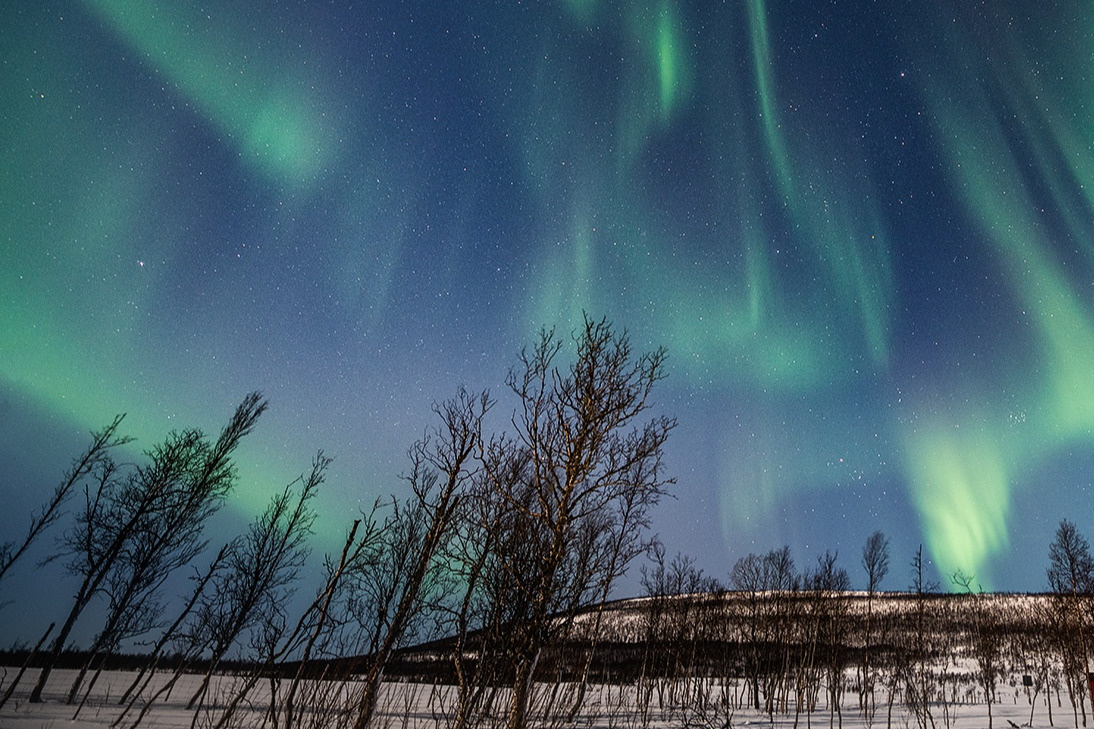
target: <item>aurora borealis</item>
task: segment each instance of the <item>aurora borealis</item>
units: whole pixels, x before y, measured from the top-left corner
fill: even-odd
[[[336,460],[322,502],[325,546],[340,542],[347,513],[398,487],[406,449],[431,422],[430,404],[464,386],[502,393],[505,372],[541,325],[570,330],[584,311],[609,317],[643,348],[666,345],[671,365],[658,406],[680,420],[668,453],[678,498],[662,506],[655,527],[671,551],[690,552],[711,575],[725,576],[736,557],[788,543],[801,566],[833,548],[858,584],[860,545],[877,528],[894,538],[889,590],[907,586],[905,565],[922,542],[942,578],[961,568],[989,589],[1041,590],[1054,525],[1066,516],[1091,536],[1094,457],[1094,8],[1083,2],[916,3],[796,0],[545,0],[541,2],[168,2],[43,0],[0,7],[0,211],[0,458],[11,503],[0,530],[18,530],[91,431],[125,410],[128,430],[146,447],[170,427],[218,428],[244,393],[260,388],[272,405],[246,449],[234,512],[244,518],[323,449]]]

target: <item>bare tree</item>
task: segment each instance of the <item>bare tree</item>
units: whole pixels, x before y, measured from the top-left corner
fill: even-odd
[[[560,608],[570,612],[602,592],[604,567],[591,561],[600,551],[586,547],[614,540],[620,527],[640,531],[646,511],[657,502],[670,481],[662,475],[662,448],[675,421],[661,416],[639,426],[638,419],[649,407],[653,386],[663,377],[664,349],[635,357],[626,333],[616,334],[606,320],[586,319],[575,339],[576,359],[566,368],[556,364],[563,345],[552,331],[545,331],[534,348],[521,354],[521,369],[511,373],[508,382],[519,401],[513,420],[515,437],[493,441],[492,448],[516,449],[528,465],[517,481],[493,477],[498,498],[511,505],[527,523],[529,535],[540,548],[534,560],[519,565],[517,579],[529,612],[513,625],[514,638],[512,694],[507,715],[508,729],[526,726],[534,679],[541,654],[557,631],[569,626],[552,618]],[[618,512],[623,501],[629,502],[630,526],[604,515]]]
[[[244,399],[217,440],[211,444],[199,430],[170,434],[164,443],[148,453],[150,463],[125,470],[107,456],[97,461],[93,476],[95,483],[84,485],[84,505],[73,528],[65,537],[68,570],[82,578],[69,613],[51,647],[50,654],[30,697],[31,703],[41,702],[41,693],[78,617],[116,571],[122,555],[139,549],[145,552],[139,563],[179,564],[174,555],[193,551],[199,542],[204,521],[218,508],[237,479],[231,455],[244,436],[252,430],[267,403],[257,392]],[[147,597],[136,579],[133,596],[120,598],[113,607],[120,612],[138,608],[138,592]]]
[[[1089,612],[1085,607],[1094,588],[1094,563],[1088,542],[1072,522],[1064,519],[1059,524],[1049,551],[1050,564],[1047,573],[1050,588],[1055,595],[1059,615],[1058,622],[1065,636],[1070,635],[1078,638],[1078,645],[1065,637],[1060,643],[1065,676],[1078,727],[1080,714],[1082,725],[1086,727],[1086,679],[1089,657],[1087,617]]]
[[[744,593],[747,597],[748,610],[745,622],[746,632],[742,641],[747,648],[745,671],[751,694],[753,707],[756,711],[760,711],[760,689],[762,624],[761,620],[765,593],[768,588],[765,581],[762,558],[758,555],[752,553],[737,559],[731,571],[730,580],[733,588]]]
[[[645,641],[641,681],[647,682],[647,686],[639,685],[639,690],[646,698],[640,709],[645,715],[652,686],[657,685],[662,710],[667,707],[684,717],[689,725],[705,720],[713,722],[715,714],[727,718],[731,709],[724,697],[712,697],[706,658],[717,629],[725,618],[721,597],[722,588],[716,579],[705,575],[692,558],[679,554],[666,564],[663,546],[657,543],[652,551],[653,565],[651,569],[643,569],[642,582],[645,596],[643,616]]]
[[[9,683],[7,688],[0,700],[0,709],[11,699],[15,689],[38,652],[56,626],[56,623],[51,623],[27,656],[13,680]]]
[[[107,657],[125,640],[143,635],[158,627],[163,608],[159,593],[160,587],[178,569],[189,564],[207,545],[201,536],[205,522],[219,507],[226,490],[217,495],[200,487],[190,490],[184,486],[173,494],[165,490],[163,505],[151,509],[108,569],[101,591],[107,598],[107,618],[89,650],[89,655],[69,690],[68,704],[75,701],[87,672],[94,666],[96,670],[87,691],[91,690]],[[177,457],[172,448],[153,451],[153,464],[164,462],[158,471],[165,472],[171,468],[168,462]],[[248,570],[261,571],[259,559],[265,555],[255,554],[243,557],[249,564]],[[197,435],[195,449],[202,450],[200,434],[193,431],[180,437],[180,444]],[[236,590],[247,584],[244,579],[230,579]],[[227,559],[233,566],[239,562],[230,548]],[[182,449],[183,454],[190,449],[188,445]]]
[[[345,638],[346,619],[334,606],[344,588],[345,579],[351,566],[376,549],[377,542],[385,538],[376,518],[378,505],[353,522],[343,546],[340,558],[336,561],[328,554],[324,561],[326,579],[313,601],[305,608],[290,631],[286,611],[280,609],[262,615],[250,635],[251,666],[216,719],[211,719],[209,724],[217,729],[238,725],[237,716],[240,707],[250,703],[250,693],[262,678],[275,676],[278,664],[294,656],[298,658],[296,671],[290,684],[284,704],[284,728],[290,729],[297,715],[293,707],[306,666],[311,659],[320,654],[330,658],[353,655],[357,644]],[[271,693],[271,710],[266,718],[278,716],[273,704],[278,700],[278,691]],[[200,714],[195,712],[191,726],[196,726]],[[324,711],[332,707],[324,706]]]
[[[931,669],[930,663],[932,655],[933,617],[930,596],[938,592],[940,585],[927,574],[927,564],[921,544],[911,563],[911,590],[914,594],[915,606],[912,631],[912,643],[910,647],[909,674],[906,681],[906,701],[916,716],[919,726],[923,729],[934,728],[934,719],[930,710],[932,690]]]
[[[863,548],[861,564],[867,575],[867,611],[864,640],[863,673],[860,695],[860,709],[867,718],[872,718],[876,710],[874,684],[870,660],[873,637],[873,605],[877,592],[889,569],[889,539],[880,531],[875,531],[868,538]]]
[[[53,493],[49,501],[41,511],[32,515],[26,534],[21,542],[14,541],[0,544],[0,582],[15,563],[41,535],[62,516],[65,502],[80,483],[103,467],[105,462],[110,456],[110,451],[129,442],[130,438],[115,434],[125,415],[117,415],[112,422],[101,431],[92,434],[92,443],[84,453],[74,461],[71,467]]]
[[[178,633],[203,595],[207,585],[222,568],[225,560],[229,553],[235,546],[234,542],[223,546],[202,574],[191,577],[195,583],[189,596],[171,624],[166,628],[153,646],[146,663],[142,665],[137,674],[119,699],[117,704],[125,706],[111,726],[119,726],[133,708],[154,677],[168,645],[178,640]],[[202,648],[191,643],[178,654],[180,668],[187,666],[198,656]],[[168,682],[166,690],[172,688],[180,672]],[[146,710],[151,701],[146,701],[141,717]],[[189,642],[184,639],[183,645]]]
[[[798,603],[793,594],[802,586],[788,545],[762,555],[750,554],[736,560],[730,576],[731,584],[735,589],[744,593],[747,605],[742,640],[746,647],[745,672],[753,707],[773,715],[781,696],[786,699],[792,665],[791,644],[791,628],[797,616]]]
[[[1018,640],[1014,646],[1015,654],[1013,658],[1015,664],[1024,665],[1029,674],[1031,686],[1027,688],[1030,706],[1029,726],[1033,726],[1034,716],[1038,695],[1044,692],[1049,725],[1054,726],[1052,707],[1052,688],[1058,681],[1060,668],[1056,658],[1058,651],[1057,638],[1060,632],[1056,630],[1055,622],[1059,614],[1051,600],[1036,600],[1020,604],[1021,617],[1018,624],[1022,628],[1018,633]]]
[[[474,475],[473,457],[482,447],[482,420],[493,403],[486,392],[476,396],[461,390],[456,398],[434,407],[442,422],[432,434],[414,445],[410,452],[412,469],[407,478],[412,494],[401,507],[399,500],[393,500],[393,513],[385,530],[390,538],[378,560],[364,573],[355,573],[370,595],[367,645],[369,650],[354,727],[362,729],[368,725],[375,710],[380,683],[390,657],[420,614],[431,593],[438,566],[436,559],[451,536],[460,500]]]
[[[1047,572],[1049,584],[1053,591],[1060,594],[1068,594],[1075,597],[1089,592],[1094,584],[1094,559],[1091,555],[1088,541],[1078,531],[1074,523],[1064,519],[1058,525],[1054,540],[1049,549],[1050,565]]]
[[[331,460],[320,452],[313,460],[311,471],[288,485],[272,498],[263,513],[250,525],[247,533],[230,548],[226,557],[226,568],[213,578],[213,587],[199,603],[197,611],[197,630],[208,632],[211,649],[207,669],[201,683],[186,705],[190,709],[202,699],[222,659],[245,632],[260,624],[263,617],[282,613],[295,590],[295,582],[307,556],[307,543],[316,515],[311,504],[322,483]],[[299,492],[294,488],[299,483]]]
[[[666,663],[667,629],[672,591],[670,568],[666,563],[664,545],[659,540],[652,545],[650,552],[652,566],[642,565],[641,570],[641,583],[645,597],[640,616],[643,640],[643,655],[636,683],[636,698],[643,725],[648,724],[648,710],[654,691],[665,679],[668,673]],[[663,697],[660,708],[664,708]],[[663,696],[663,691],[658,691],[659,695]]]
[[[842,714],[840,707],[842,688],[841,680],[846,660],[846,644],[847,622],[849,609],[844,596],[850,586],[850,580],[846,570],[836,566],[837,553],[826,551],[818,560],[816,569],[805,577],[804,583],[811,596],[814,607],[812,611],[816,625],[814,630],[815,642],[819,649],[817,658],[823,667],[825,673],[831,727],[837,714],[842,727]]]
[[[981,587],[974,586],[975,578],[959,570],[951,576],[952,583],[966,594],[971,602],[971,610],[965,611],[966,619],[971,618],[973,623],[971,652],[977,663],[977,676],[980,686],[984,690],[988,713],[988,729],[992,729],[993,723],[992,707],[995,702],[998,680],[1003,671],[1003,637]]]
[[[495,488],[485,474],[493,474],[492,478],[516,482],[525,469],[526,460],[514,451],[494,449],[486,458],[503,459],[486,464],[462,501],[456,530],[448,547],[447,562],[455,567],[454,579],[464,586],[459,600],[450,610],[455,640],[452,657],[457,689],[457,696],[451,723],[452,729],[462,729],[475,723],[476,715],[491,712],[501,675],[507,668],[513,616],[526,614],[521,592],[517,588],[515,573],[508,567],[534,558],[536,546],[531,539],[522,513],[497,497]]]
[[[872,595],[877,592],[889,569],[889,539],[880,531],[874,531],[867,540],[863,548],[861,563],[867,575],[867,592]]]

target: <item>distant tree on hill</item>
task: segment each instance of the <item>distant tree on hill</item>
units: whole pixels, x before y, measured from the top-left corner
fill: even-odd
[[[693,713],[703,711],[711,703],[710,684],[706,679],[704,652],[725,621],[724,607],[719,594],[723,589],[716,579],[704,574],[691,557],[679,554],[666,563],[664,546],[657,542],[652,550],[652,568],[643,567],[641,583],[646,597],[640,619],[644,642],[638,689],[641,711],[646,715],[655,686],[661,697],[662,709],[666,698],[672,704],[690,709]]]
[[[1064,675],[1073,707],[1077,727],[1081,716],[1082,724],[1086,727],[1086,682],[1089,654],[1089,626],[1091,594],[1094,590],[1094,563],[1088,542],[1072,522],[1064,519],[1059,524],[1049,551],[1049,565],[1047,573],[1050,588],[1056,595],[1056,616],[1057,634],[1056,641],[1064,668]]]
[[[847,661],[846,641],[848,629],[849,606],[844,595],[850,588],[850,579],[847,571],[836,564],[837,554],[827,551],[817,560],[817,567],[805,576],[804,586],[811,594],[815,660],[824,669],[830,715],[830,728],[837,714],[842,728],[841,698],[843,670]]]
[[[1074,523],[1064,519],[1059,524],[1049,551],[1050,564],[1047,573],[1050,588],[1057,593],[1076,597],[1089,593],[1094,585],[1094,558],[1092,558],[1088,541],[1078,530]]]
[[[791,665],[789,652],[791,636],[790,627],[795,609],[792,593],[800,588],[801,581],[787,545],[762,555],[750,553],[735,562],[730,575],[730,582],[733,588],[746,594],[747,606],[743,629],[742,641],[747,648],[745,659],[745,672],[754,709],[761,710],[761,697],[764,702],[763,708],[770,714],[775,710],[776,690],[787,681]]]
[[[871,651],[873,639],[873,610],[876,594],[889,569],[889,539],[880,531],[875,531],[870,536],[863,547],[861,563],[867,575],[867,611],[864,640],[863,669],[863,679],[860,685],[860,709],[867,718],[872,718],[876,710],[874,684],[871,662]]]
[[[881,583],[888,573],[890,557],[889,552],[889,539],[880,531],[875,531],[868,538],[863,548],[861,564],[867,575],[867,591],[871,596],[878,591]]]

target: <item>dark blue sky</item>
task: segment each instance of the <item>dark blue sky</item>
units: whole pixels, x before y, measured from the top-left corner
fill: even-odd
[[[0,512],[0,535],[14,537],[92,431],[127,411],[126,427],[147,448],[172,427],[218,428],[246,392],[261,388],[272,405],[241,457],[241,487],[211,537],[226,537],[322,449],[336,458],[323,498],[319,550],[338,545],[354,510],[399,487],[405,449],[430,425],[430,405],[463,386],[502,393],[505,372],[542,325],[570,331],[584,310],[628,330],[638,348],[668,347],[671,367],[657,406],[680,420],[668,453],[678,496],[659,510],[655,526],[670,550],[690,552],[712,574],[724,576],[740,555],[790,544],[801,567],[831,548],[859,583],[858,555],[868,533],[879,528],[894,538],[891,589],[907,585],[905,565],[922,542],[942,576],[960,568],[993,589],[1042,590],[1048,543],[1061,517],[1090,528],[1094,422],[1094,11],[1084,2],[919,3],[783,1],[330,2],[215,3],[45,0],[0,8],[0,360],[0,464],[9,507]],[[26,565],[4,591],[47,578],[67,595],[68,578]],[[29,621],[52,609],[23,599],[3,610]]]

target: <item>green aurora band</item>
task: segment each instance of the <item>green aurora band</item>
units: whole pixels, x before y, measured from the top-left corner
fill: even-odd
[[[1015,492],[1053,455],[1075,444],[1094,445],[1094,327],[1088,284],[1073,276],[1055,241],[1062,235],[1079,242],[1075,258],[1094,266],[1090,229],[1094,208],[1094,95],[1090,84],[1060,80],[1094,78],[1094,62],[1085,46],[1020,34],[1003,20],[925,23],[899,18],[916,92],[934,133],[947,184],[978,232],[1007,296],[1021,308],[1014,325],[1033,342],[1034,365],[997,353],[946,383],[903,382],[894,335],[902,307],[893,234],[880,207],[877,175],[827,110],[791,77],[774,36],[789,23],[774,0],[712,7],[701,25],[681,0],[560,0],[549,27],[525,30],[487,62],[526,82],[515,90],[498,82],[483,94],[497,105],[511,156],[534,207],[536,238],[527,242],[530,274],[514,295],[525,335],[549,321],[571,327],[585,310],[632,321],[637,338],[667,345],[681,388],[732,394],[756,407],[739,430],[722,433],[719,492],[723,527],[729,533],[771,516],[800,493],[829,491],[897,469],[922,520],[922,534],[941,575],[963,569],[990,590],[994,558],[1008,548]],[[65,36],[29,32],[4,53],[10,71],[0,85],[17,109],[0,126],[14,162],[0,170],[0,202],[15,213],[0,220],[0,264],[0,372],[10,385],[88,431],[109,420],[102,403],[133,403],[134,435],[147,447],[169,426],[219,426],[241,394],[218,364],[262,347],[262,336],[179,327],[185,369],[164,352],[141,358],[157,297],[181,287],[171,271],[194,247],[189,227],[209,201],[179,201],[151,242],[133,223],[161,183],[163,158],[173,158],[161,117],[125,119],[128,128],[97,128],[95,99],[71,122],[67,85],[88,60],[65,47]],[[87,0],[81,6],[202,122],[259,190],[286,203],[260,233],[272,246],[288,245],[297,213],[320,198],[330,197],[332,249],[318,265],[336,308],[362,340],[379,327],[416,224],[425,185],[399,157],[416,143],[399,125],[359,119],[337,102],[341,90],[316,41],[285,36],[231,8],[215,21],[190,3]],[[893,400],[879,427],[865,425],[840,401],[863,389],[881,391]],[[245,478],[268,485],[286,481],[285,463],[255,453],[244,467]],[[619,67],[588,82],[589,47],[615,60]],[[208,319],[233,280],[228,277],[191,309]],[[341,160],[355,135],[372,155],[352,167]],[[268,492],[256,487],[240,496],[244,512],[259,510]],[[171,395],[173,390],[203,393],[201,404]],[[694,165],[670,161],[684,144]],[[994,66],[982,62],[982,45],[998,55]],[[931,1],[924,17],[950,17]],[[1046,206],[1064,222],[1056,229],[1046,221]],[[691,195],[691,181],[718,193]],[[49,58],[51,74],[37,69],[39,55]],[[14,79],[34,79],[31,96]]]
[[[6,129],[5,138],[18,139],[23,148],[0,176],[5,201],[18,200],[19,215],[3,216],[0,233],[6,241],[35,241],[34,245],[5,245],[0,254],[0,371],[10,385],[86,433],[102,427],[111,418],[102,405],[124,407],[128,412],[124,427],[139,449],[151,447],[171,428],[200,427],[213,434],[245,392],[226,382],[221,363],[238,356],[242,347],[231,334],[199,330],[178,345],[188,358],[173,382],[164,382],[140,356],[148,354],[155,298],[178,286],[169,273],[192,246],[187,230],[205,215],[200,206],[179,199],[174,219],[151,241],[132,226],[163,174],[154,161],[165,154],[162,139],[170,136],[147,119],[133,119],[119,146],[115,130],[94,128],[94,105],[62,127],[58,120],[70,115],[70,82],[84,71],[81,57],[59,37],[37,32],[17,39],[9,56],[17,65],[4,98],[18,99],[17,130]],[[303,76],[288,44],[270,45],[250,20],[216,18],[184,3],[87,0],[82,4],[232,145],[239,160],[270,184],[304,196],[334,154],[339,117],[314,83],[315,73]],[[271,486],[291,480],[306,464],[291,464],[244,448],[241,483],[252,485],[235,492],[243,513],[256,513],[264,506]],[[45,73],[33,62],[39,53],[47,55],[55,72]],[[35,79],[34,96],[28,100],[18,78]],[[178,396],[178,390],[205,394],[202,403]],[[159,365],[175,370],[164,351]],[[252,26],[251,38],[237,31]],[[26,128],[37,129],[37,134],[18,133]]]
[[[86,5],[187,98],[236,145],[241,159],[282,184],[297,185],[314,181],[334,151],[335,130],[330,125],[329,102],[313,92],[309,80],[314,74],[302,76],[294,71],[302,66],[284,44],[272,50],[264,42],[239,42],[234,29],[246,27],[251,14],[215,18],[196,7],[188,8],[182,3],[149,3],[138,0],[84,0]],[[231,34],[220,33],[219,27],[230,28]]]
[[[544,185],[543,207],[558,209],[557,189],[566,189],[572,216],[554,240],[545,240],[544,283],[530,300],[528,322],[574,321],[582,310],[643,310],[649,331],[666,334],[678,364],[695,382],[714,377],[773,393],[810,393],[838,381],[891,380],[891,332],[898,300],[886,227],[872,205],[870,174],[801,118],[789,123],[781,116],[797,112],[779,98],[779,60],[771,49],[769,11],[764,0],[748,0],[745,22],[751,49],[752,81],[739,78],[740,60],[700,76],[681,48],[693,34],[670,3],[661,3],[658,23],[648,23],[639,4],[627,5],[619,23],[642,32],[627,36],[638,67],[644,46],[660,48],[644,79],[627,78],[616,90],[617,144],[625,153],[610,166],[587,162],[603,156],[586,149],[572,176]],[[975,399],[926,394],[903,399],[891,421],[892,433],[872,436],[903,450],[904,473],[923,522],[924,539],[943,579],[961,569],[990,588],[993,557],[1008,547],[1010,509],[1016,478],[1058,448],[1079,439],[1089,442],[1094,422],[1094,384],[1088,369],[1094,358],[1094,326],[1088,309],[1053,259],[1021,177],[1006,161],[1008,139],[1000,131],[984,133],[984,120],[1012,112],[1028,132],[1026,141],[1044,162],[1042,180],[1052,191],[1087,190],[1086,210],[1074,212],[1074,201],[1058,200],[1078,237],[1088,218],[1094,166],[1088,140],[1077,139],[1058,111],[1030,118],[1033,98],[1058,108],[1071,107],[1042,87],[1012,90],[1011,109],[993,109],[975,89],[942,89],[929,85],[921,90],[952,162],[953,184],[994,248],[986,253],[1000,262],[1041,344],[1041,377],[998,404],[987,390]],[[686,111],[691,89],[673,87],[677,76],[719,86],[703,90],[739,114],[729,120],[708,112],[701,135],[738,151],[739,167],[713,173],[739,202],[725,220],[726,267],[711,273],[692,261],[660,253],[672,249],[672,225],[653,213],[658,204],[635,190],[641,161]],[[789,419],[777,416],[758,423],[762,433],[745,447],[747,464],[727,466],[722,480],[726,529],[740,528],[805,489],[836,489],[852,473],[844,468],[834,480],[826,459],[802,459],[801,453],[832,453],[832,444],[799,433],[788,437]],[[539,119],[549,104],[557,143],[538,142],[529,161],[530,177],[541,182],[571,159],[558,153],[589,126],[602,126],[594,100],[535,96],[529,117]],[[772,213],[753,189],[765,177],[773,184],[787,216],[818,269],[805,304],[782,277],[763,220]],[[755,168],[746,152],[758,143],[766,151],[768,167]],[[593,286],[592,271],[615,271],[620,281]],[[1056,146],[1046,150],[1035,129],[1056,129]],[[759,120],[751,137],[740,132],[741,114]],[[847,372],[848,351],[859,351],[867,364]],[[596,290],[623,291],[624,302],[604,300]],[[595,32],[611,36],[611,20],[602,16]],[[566,76],[567,69],[556,67],[538,78]],[[954,98],[982,98],[981,104],[953,104]],[[1070,162],[1067,170],[1048,169],[1059,159]],[[947,47],[967,48],[967,40],[951,39]],[[596,11],[587,4],[579,15],[587,21]],[[854,422],[842,421],[840,430],[855,430]],[[1000,373],[1009,386],[1015,373]],[[931,79],[952,78],[940,70]],[[560,284],[577,280],[576,290]]]
[[[1093,250],[1087,232],[1092,208],[1087,177],[1094,168],[1092,123],[1063,125],[1066,98],[1082,98],[1084,87],[1053,88],[1040,78],[1084,78],[1092,69],[1088,52],[1060,53],[1053,64],[1058,72],[1026,73],[1031,55],[1048,58],[1022,42],[1012,24],[993,18],[993,22],[972,24],[988,36],[996,59],[995,72],[966,49],[978,48],[978,39],[941,26],[933,31],[946,36],[951,55],[941,59],[923,58],[923,97],[937,125],[953,188],[991,248],[982,252],[998,262],[1009,291],[1022,310],[1018,328],[1027,331],[1038,344],[1033,378],[1025,372],[1004,372],[994,391],[981,392],[981,402],[965,400],[965,408],[956,408],[904,432],[911,485],[923,519],[928,543],[943,575],[960,569],[981,575],[989,558],[1007,547],[1012,492],[1020,475],[1033,473],[1042,461],[1068,446],[1094,444],[1094,380],[1090,376],[1094,353],[1094,324],[1089,301],[1065,271],[1065,263],[1055,251],[1044,215],[1046,207],[1061,211],[1069,238],[1084,246],[1087,262]],[[1017,156],[1023,147],[1034,150],[1035,167],[1027,171]],[[1087,190],[1086,200],[1075,200],[1067,190]],[[1085,143],[1075,138],[1076,129],[1089,130]],[[966,68],[967,74],[942,73],[943,68]],[[1048,201],[1034,200],[1047,189]]]

